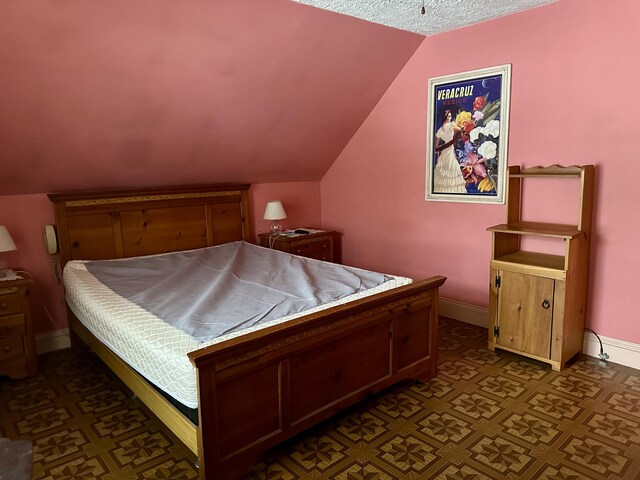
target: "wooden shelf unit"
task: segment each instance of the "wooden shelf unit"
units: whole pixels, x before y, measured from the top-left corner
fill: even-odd
[[[508,168],[506,223],[489,227],[488,231],[492,232],[492,254],[490,263],[489,350],[500,349],[516,353],[548,363],[556,370],[561,370],[570,359],[582,350],[588,281],[588,271],[595,169],[593,165],[566,167],[554,165],[547,167],[523,169],[516,165]],[[523,181],[536,178],[577,178],[580,182],[578,222],[574,225],[521,221],[521,194]],[[524,236],[546,237],[564,242],[564,255],[556,255],[520,249]]]

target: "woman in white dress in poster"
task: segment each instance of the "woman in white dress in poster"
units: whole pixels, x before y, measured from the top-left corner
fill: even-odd
[[[455,142],[458,137],[461,130],[452,120],[452,114],[450,110],[446,110],[443,116],[443,120],[442,125],[435,134],[436,138],[436,145],[435,149],[438,155],[438,159],[434,171],[434,187],[433,191],[439,193],[467,193],[465,186],[465,181],[455,154]]]

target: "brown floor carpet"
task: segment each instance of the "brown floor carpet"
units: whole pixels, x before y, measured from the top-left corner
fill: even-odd
[[[490,353],[486,348],[487,330],[443,318],[440,325],[439,376],[427,384],[402,385],[365,402],[268,453],[247,478],[271,480],[308,478],[349,480],[402,479],[640,479],[640,371],[612,364],[601,366],[598,361],[585,356],[559,374],[548,367],[507,353]],[[66,350],[40,356],[40,375],[21,381],[0,380],[0,437],[33,441],[34,479],[183,479],[198,478],[189,453],[137,402],[92,353]]]

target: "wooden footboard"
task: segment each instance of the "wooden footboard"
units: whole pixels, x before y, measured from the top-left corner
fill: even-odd
[[[330,309],[193,352],[189,356],[197,369],[200,425],[198,435],[201,479],[240,479],[261,454],[271,447],[372,394],[401,380],[410,378],[428,380],[436,374],[438,288],[446,281],[445,277],[437,276],[345,305]]]

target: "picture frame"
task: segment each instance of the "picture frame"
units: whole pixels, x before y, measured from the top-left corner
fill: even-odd
[[[511,73],[511,63],[476,70],[432,78],[428,82],[428,101],[426,175],[425,200],[430,201],[445,201],[504,204],[507,161]]]

